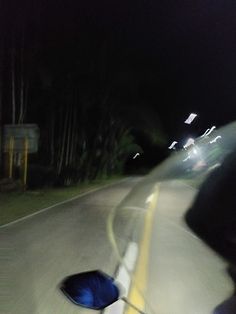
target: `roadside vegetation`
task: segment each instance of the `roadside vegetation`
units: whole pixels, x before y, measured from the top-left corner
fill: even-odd
[[[7,177],[8,157],[3,148],[4,136],[3,125],[12,125],[37,124],[39,128],[38,152],[29,156],[29,180],[34,180],[32,188],[41,188],[42,185],[54,183],[63,186],[67,186],[106,176],[121,174],[128,161],[137,153],[143,154],[144,149],[146,155],[150,154],[150,149],[156,153],[166,145],[167,138],[160,121],[156,106],[161,106],[153,95],[147,100],[143,100],[139,90],[150,89],[156,76],[156,70],[151,66],[141,66],[139,61],[138,71],[128,60],[124,61],[120,51],[114,45],[113,41],[99,38],[100,34],[98,30],[88,38],[79,33],[75,37],[73,48],[69,49],[67,44],[58,47],[55,43],[55,33],[40,31],[36,28],[29,27],[30,21],[39,16],[38,10],[31,8],[30,13],[27,9],[27,2],[23,1],[19,12],[14,13],[15,17],[10,21],[5,21],[3,26],[7,29],[10,35],[0,39],[0,178]],[[14,179],[19,171],[22,154],[20,150],[14,152]],[[68,34],[58,30],[59,42],[68,43]],[[48,37],[43,38],[41,32],[46,33]],[[43,5],[39,2],[40,10],[44,10]],[[47,42],[53,43],[49,48]],[[40,21],[40,28],[44,27]]]
[[[47,188],[36,190],[7,192],[0,193],[0,225],[6,224],[13,221],[36,212],[42,209],[80,195],[84,193],[97,188],[106,186],[108,184],[114,183],[118,181],[123,178],[120,176],[114,176],[108,179],[103,179],[95,180],[91,182],[86,182],[69,187]]]

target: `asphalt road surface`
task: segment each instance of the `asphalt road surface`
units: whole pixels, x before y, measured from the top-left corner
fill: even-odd
[[[211,314],[216,306],[231,295],[233,291],[233,287],[232,282],[226,273],[226,264],[210,249],[197,237],[192,233],[184,223],[183,216],[193,200],[196,192],[197,191],[180,181],[172,181],[161,183],[156,191],[157,195],[156,199],[152,201],[153,205],[152,226],[145,227],[144,234],[150,232],[150,241],[140,248],[140,258],[138,264],[139,271],[135,275],[139,285],[139,289],[143,292],[146,298],[144,307],[138,295],[133,294],[132,301],[137,304],[148,313],[165,314]],[[144,269],[145,263],[145,254],[148,254],[147,270]],[[128,314],[135,313],[134,311],[128,309]],[[148,252],[145,252],[148,244]],[[144,273],[146,278],[142,278]]]
[[[0,229],[0,235],[5,244],[1,244],[0,258],[1,262],[1,297],[0,314],[69,314],[82,313],[83,309],[69,302],[61,293],[58,288],[59,282],[65,277],[71,274],[94,269],[100,269],[112,275],[118,266],[107,237],[106,225],[107,217],[111,209],[121,201],[136,183],[139,179],[131,178],[89,194],[71,202],[67,203],[5,228]]]
[[[84,196],[76,200],[46,211],[31,218],[0,230],[0,236],[5,239],[5,247],[1,247],[1,285],[4,289],[0,296],[4,298],[5,302],[1,304],[0,313],[7,314],[60,314],[95,313],[92,311],[82,309],[71,303],[62,295],[58,288],[59,282],[68,275],[93,269],[100,269],[111,275],[115,274],[118,265],[118,261],[108,239],[108,235],[106,226],[108,217],[111,212],[137,183],[140,178],[129,178],[127,180]],[[182,218],[184,213],[190,205],[197,191],[180,182],[173,181],[158,184],[157,190],[153,191],[153,184],[143,186],[135,190],[131,198],[127,199],[115,212],[114,223],[114,231],[120,252],[124,255],[128,243],[137,241],[139,254],[133,278],[146,297],[142,303],[135,292],[135,285],[131,283],[129,296],[132,301],[151,314],[149,304],[155,314],[210,314],[216,305],[229,296],[233,289],[232,283],[225,272],[226,264],[186,227]],[[116,309],[112,312],[112,307],[109,313],[120,314]],[[130,313],[130,309],[126,306],[126,313]]]

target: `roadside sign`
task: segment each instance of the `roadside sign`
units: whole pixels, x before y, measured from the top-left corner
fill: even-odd
[[[11,148],[9,144],[12,138],[14,141],[14,153],[20,153],[25,151],[25,141],[27,138],[28,148],[28,153],[36,153],[38,150],[39,131],[39,127],[35,124],[13,124],[9,125],[5,125],[4,128],[3,138],[4,140],[4,152],[9,152]]]

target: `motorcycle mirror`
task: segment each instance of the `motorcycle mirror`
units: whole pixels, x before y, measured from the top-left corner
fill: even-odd
[[[60,285],[61,291],[74,303],[83,307],[92,309],[97,310],[101,310],[115,302],[119,299],[120,293],[119,289],[115,283],[113,278],[102,272],[98,270],[94,271],[86,272],[76,274],[65,278]]]

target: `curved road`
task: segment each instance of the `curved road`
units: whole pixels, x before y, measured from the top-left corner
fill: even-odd
[[[107,217],[111,209],[121,201],[138,181],[138,179],[130,178],[82,197],[70,202],[56,207],[15,224],[0,229],[0,237],[5,240],[1,247],[0,253],[1,269],[1,287],[4,286],[4,291],[0,293],[1,302],[0,309],[1,314],[72,314],[84,312],[76,306],[67,301],[57,288],[60,281],[65,277],[71,274],[92,269],[100,269],[112,275],[118,266],[107,237],[106,226]]]
[[[139,182],[140,178],[130,178],[44,212],[25,220],[4,228],[0,228],[0,238],[5,240],[0,249],[1,275],[0,314],[62,314],[95,313],[75,306],[62,296],[58,288],[59,282],[65,277],[71,274],[98,268],[113,276],[116,271],[118,262],[108,240],[106,225],[108,216],[112,209],[120,203],[134,186]],[[225,264],[185,226],[182,217],[189,206],[195,194],[195,190],[180,182],[173,181],[159,184],[158,196],[154,197],[152,193],[152,184],[137,190],[116,212],[115,221],[115,233],[117,237],[119,246],[123,254],[129,241],[136,241],[139,245],[139,256],[134,277],[138,278],[140,289],[143,290],[155,314],[210,314],[215,306],[232,293],[232,283],[225,273]],[[138,220],[146,220],[146,216],[150,220],[144,223],[143,240],[139,241],[140,225]],[[131,284],[130,293],[131,301],[138,303],[140,299],[133,293],[135,288]],[[153,216],[145,215],[146,211],[152,203]],[[115,307],[111,306],[109,313],[118,314]],[[145,309],[146,300],[139,305]],[[146,303],[147,314],[151,312]],[[126,307],[127,313],[131,311]],[[122,210],[123,205],[126,209]]]

